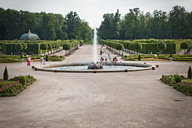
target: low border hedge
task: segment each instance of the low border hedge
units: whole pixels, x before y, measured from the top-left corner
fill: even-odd
[[[0,89],[0,96],[2,97],[15,96],[25,89],[28,88],[26,87],[32,84],[32,83],[36,81],[36,79],[32,76],[28,75],[27,77],[26,75],[26,81],[25,85],[20,84],[22,83],[14,84],[13,85],[8,87],[4,87],[3,89],[3,86],[1,91]],[[18,81],[19,79],[19,77],[15,77],[9,80],[10,81]]]
[[[173,75],[175,74],[171,75],[162,75],[162,78],[160,80],[165,83],[171,86],[173,86],[173,88],[183,93],[188,96],[192,96],[192,85],[189,85],[184,82],[182,82],[182,81],[177,83],[175,80],[175,78],[179,76],[179,75]],[[180,76],[183,80],[185,78],[182,76]]]

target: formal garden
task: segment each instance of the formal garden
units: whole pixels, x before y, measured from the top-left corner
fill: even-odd
[[[5,55],[1,55],[0,58],[0,63],[6,63],[17,62],[21,62],[21,57],[23,60],[23,62],[26,62],[29,55],[30,55],[31,59],[32,62],[36,62],[39,61],[40,56],[42,55],[45,61],[62,61],[66,58],[64,56],[69,54],[75,50],[77,50],[79,46],[83,44],[83,41],[73,40],[69,40],[45,41],[26,41],[14,40],[10,41],[4,40],[0,42],[1,50]],[[51,55],[57,52],[59,52],[62,50],[66,50],[65,54],[63,55],[57,56],[59,55]],[[46,52],[46,56],[45,54]]]
[[[121,57],[126,61],[142,60],[145,61],[168,61],[171,59],[170,58],[174,61],[185,61],[192,62],[192,55],[188,55],[188,53],[191,49],[192,45],[192,40],[188,39],[189,40],[162,40],[152,39],[132,40],[102,40],[103,39],[100,40],[101,44],[106,45],[108,49],[123,56]],[[176,54],[182,50],[184,50],[184,55],[178,55]],[[124,54],[121,52],[124,51]],[[125,54],[127,53],[128,55]]]
[[[24,76],[20,76],[12,78],[9,79],[9,76],[8,71],[6,66],[3,74],[3,79],[0,79],[0,97],[16,96],[18,94],[29,86],[34,82],[37,80],[32,76],[28,75]]]
[[[190,38],[189,27],[184,27],[189,30],[181,33],[179,28],[184,28],[183,24],[177,23],[172,20],[179,21],[178,17],[174,17],[174,15],[177,11],[181,11],[183,8],[179,6],[174,6],[172,11],[170,11],[170,15],[166,15],[159,11],[154,11],[154,16],[143,19],[139,9],[138,8],[130,9],[128,13],[125,15],[125,19],[120,18],[119,10],[114,14],[103,14],[104,21],[100,24],[102,25],[97,29],[98,35],[99,43],[104,46],[113,53],[120,56],[125,61],[164,61],[187,62],[192,63],[192,55],[190,54],[192,46],[192,41]],[[22,25],[17,27],[17,29],[13,29],[8,27],[3,29],[4,33],[2,31],[0,38],[0,50],[4,55],[0,55],[0,63],[12,63],[27,62],[28,56],[30,56],[32,62],[39,62],[42,55],[45,61],[61,61],[65,60],[65,56],[68,56],[84,44],[88,45],[92,45],[93,31],[89,26],[88,23],[80,19],[76,12],[69,12],[65,18],[61,15],[57,14],[43,13],[19,12],[15,10],[7,10],[1,9],[0,11],[3,15],[3,19],[13,19],[9,16],[9,12],[18,13],[17,19],[21,19],[24,17],[29,19],[33,18],[31,29],[40,35],[32,34],[29,29],[30,39],[23,34],[28,28],[23,28]],[[1,96],[12,96],[17,94],[21,91],[14,91],[14,87],[22,90],[32,83],[30,81],[35,81],[32,76],[20,76],[8,80],[4,77],[5,81],[1,80]],[[172,75],[163,75],[161,79],[163,82],[167,83],[187,95],[191,95],[191,83],[190,70],[187,78],[185,78],[176,74]],[[191,14],[187,12],[182,14],[187,16],[185,26],[190,26],[190,19],[188,18]],[[56,53],[61,51],[65,49],[65,54],[61,55],[53,55]],[[168,25],[168,21],[171,23],[172,27],[163,28]],[[30,24],[25,20],[20,24]],[[178,53],[184,49],[184,53],[180,55]],[[6,22],[3,22],[5,27],[8,23]],[[21,83],[21,79],[26,82]],[[183,88],[188,89],[183,92]],[[18,28],[22,31],[17,32]],[[11,33],[6,33],[6,31],[13,32]],[[159,27],[154,24],[158,23]],[[159,18],[164,20],[156,20]],[[171,29],[175,26],[175,30]],[[35,41],[33,36],[36,36]],[[16,23],[9,23],[13,25]],[[46,30],[41,28],[48,28]],[[131,17],[135,15],[135,18]],[[18,40],[19,36],[21,40]],[[160,17],[156,16],[160,15]]]

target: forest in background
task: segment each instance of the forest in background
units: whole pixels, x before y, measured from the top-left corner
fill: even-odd
[[[2,8],[0,8],[0,40],[9,40],[20,39],[21,35],[29,32],[30,28],[31,32],[37,34],[40,38],[42,40],[55,40],[59,39],[63,40],[72,39],[82,40],[86,41],[92,39],[92,30],[88,24],[89,23],[81,19],[80,18],[77,13],[72,11],[70,12],[64,17],[60,14],[47,13],[43,12],[39,13],[34,13],[26,11],[21,11],[23,10],[17,11],[18,10],[8,9],[6,10]]]
[[[124,15],[122,19],[120,14],[119,13],[119,9],[114,15],[113,13],[109,14],[109,13],[103,15],[103,20],[99,28],[98,29],[98,36],[102,39],[129,39],[148,39],[152,38],[157,39],[192,39],[192,12],[187,12],[184,7],[178,6],[174,6],[170,12],[168,13],[164,11],[160,10],[155,10],[152,15],[150,12],[145,13],[138,8],[131,9],[130,8],[128,13]]]

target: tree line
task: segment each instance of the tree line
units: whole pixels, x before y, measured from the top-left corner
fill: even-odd
[[[43,12],[39,13],[34,13],[26,11],[21,11],[23,10],[17,11],[18,10],[8,9],[6,10],[2,8],[0,8],[0,40],[8,40],[19,39],[22,34],[27,33],[30,29],[32,33],[34,33],[38,35],[39,36],[41,40],[55,40],[59,39],[63,40],[72,39],[82,40],[86,41],[91,39],[92,37],[92,30],[88,24],[89,23],[81,19],[80,18],[77,13],[72,11],[70,12],[64,17],[60,14],[47,13]]]
[[[114,15],[113,13],[109,14],[110,13],[102,15],[104,20],[103,20],[99,28],[98,29],[98,36],[103,39],[148,39],[152,38],[159,39],[191,39],[192,37],[192,12],[187,12],[184,7],[178,6],[178,5],[173,7],[171,11],[168,13],[164,11],[160,10],[155,10],[152,15],[150,12],[145,13],[138,8],[129,9],[129,11],[122,19],[120,18],[121,14],[119,14],[119,9]]]

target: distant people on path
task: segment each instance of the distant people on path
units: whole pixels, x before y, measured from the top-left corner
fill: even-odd
[[[23,63],[23,55],[21,53],[21,63]]]
[[[105,58],[105,63],[106,65],[108,60],[106,56]]]
[[[105,50],[103,50],[103,55],[105,58]]]
[[[108,54],[108,59],[110,63],[111,61],[111,56],[112,55]]]
[[[27,66],[30,66],[30,61],[31,59],[29,55],[27,61]]]
[[[41,55],[40,60],[41,65],[43,65],[44,61],[44,59]]]
[[[116,65],[118,60],[117,57],[114,57],[113,59],[113,63]]]
[[[101,56],[100,61],[103,65],[104,60],[103,56],[102,58]]]
[[[100,50],[100,55],[102,55],[102,47]]]

